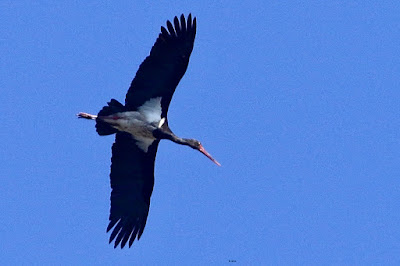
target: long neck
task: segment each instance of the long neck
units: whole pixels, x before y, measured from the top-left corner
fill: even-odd
[[[181,138],[177,136],[172,133],[173,134],[168,134],[168,138],[166,138],[178,144],[190,146],[189,142],[188,141],[190,140],[183,138]]]
[[[159,139],[167,139],[172,141],[178,144],[184,145],[188,145],[189,147],[188,139],[178,137],[171,131],[168,132],[168,131],[162,129],[158,129],[153,132],[153,134],[154,136]]]

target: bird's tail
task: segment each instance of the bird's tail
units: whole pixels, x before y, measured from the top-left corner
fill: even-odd
[[[111,115],[116,113],[125,111],[125,107],[121,103],[114,99],[110,99],[112,100],[107,105],[102,108],[98,114],[98,117],[107,116]],[[100,136],[109,135],[113,134],[118,132],[118,130],[102,120],[98,118],[96,120],[96,130],[97,132]]]

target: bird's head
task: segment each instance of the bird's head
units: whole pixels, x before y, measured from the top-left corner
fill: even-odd
[[[200,151],[202,153],[212,161],[219,166],[221,166],[221,164],[217,161],[209,154],[198,140],[192,139],[187,139],[186,141],[187,145],[196,150]]]

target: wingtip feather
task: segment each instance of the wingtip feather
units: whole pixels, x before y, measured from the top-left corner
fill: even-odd
[[[187,28],[189,31],[192,27],[192,16],[190,12],[187,19]]]
[[[109,239],[109,243],[111,243],[115,238],[121,230],[122,228],[122,222],[120,221],[115,227],[111,234]]]
[[[181,27],[178,19],[175,15],[174,20],[174,24],[177,37],[178,36],[179,36],[181,32]]]
[[[182,32],[186,32],[186,21],[184,15],[185,14],[181,14],[180,18],[181,28]]]
[[[176,34],[173,26],[171,22],[168,20],[167,23],[167,27],[169,31],[171,36],[176,36]]]
[[[136,237],[139,227],[137,225],[131,235],[131,237],[129,241],[129,248],[131,247]],[[138,239],[139,241],[139,236]]]
[[[119,220],[120,219],[113,219],[115,220],[110,220],[109,224],[106,230],[106,232],[109,232]]]
[[[164,39],[170,38],[168,37],[170,36],[168,32],[164,26],[161,26],[161,34]]]

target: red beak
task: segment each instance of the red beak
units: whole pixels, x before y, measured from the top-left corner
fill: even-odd
[[[204,148],[200,143],[199,150],[199,151],[209,158],[212,161],[217,165],[220,166],[222,165],[212,157]]]

